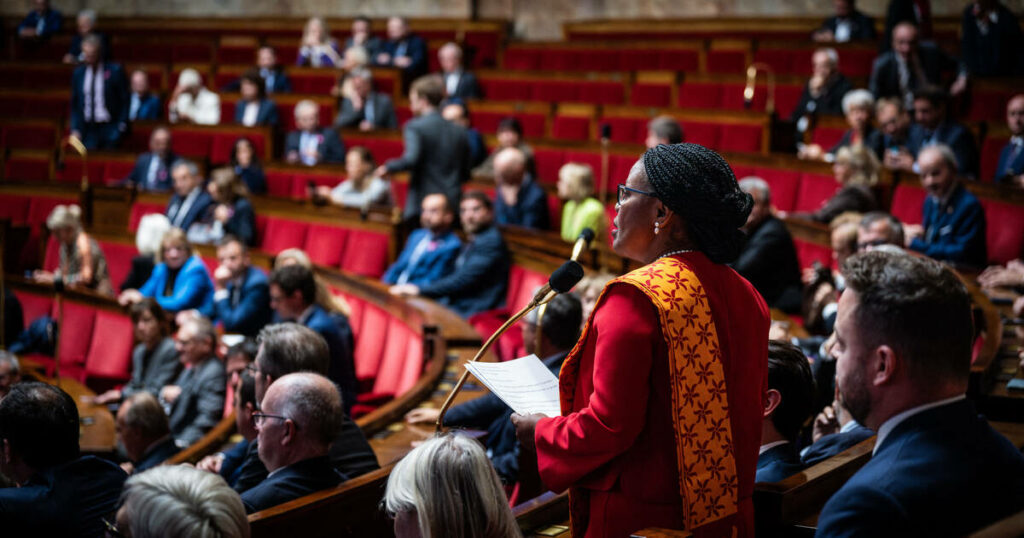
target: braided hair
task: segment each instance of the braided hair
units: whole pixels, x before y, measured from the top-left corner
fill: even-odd
[[[723,158],[715,152],[698,144],[682,143],[670,145],[659,145],[646,151],[642,157],[645,172],[659,199],[684,219],[691,239],[696,243],[697,248],[708,256],[714,263],[727,263],[736,258],[742,245],[744,236],[739,228],[744,225],[753,205],[752,197],[740,190],[732,170]]]

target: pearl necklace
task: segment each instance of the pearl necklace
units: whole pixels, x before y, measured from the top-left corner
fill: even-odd
[[[659,259],[685,253],[694,252],[694,249],[679,249],[681,250],[671,251],[663,254],[658,257]]]

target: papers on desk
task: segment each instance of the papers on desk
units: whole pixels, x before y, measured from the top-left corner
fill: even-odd
[[[541,413],[551,417],[561,415],[558,388],[558,380],[535,354],[501,363],[479,362],[468,362],[465,366],[475,377],[518,414]]]

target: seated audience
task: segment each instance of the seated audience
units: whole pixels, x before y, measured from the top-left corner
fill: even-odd
[[[130,90],[128,120],[133,122],[139,120],[152,121],[158,119],[162,113],[161,102],[159,96],[151,91],[149,85],[149,77],[145,71],[137,69],[131,73],[130,80]]]
[[[452,98],[445,100],[441,113],[443,118],[448,121],[462,126],[466,129],[467,139],[469,145],[470,159],[470,167],[478,167],[487,157],[487,148],[482,136],[478,130],[472,126],[468,106],[465,102],[457,98]]]
[[[217,252],[218,266],[213,273],[214,297],[214,320],[222,326],[225,333],[256,336],[263,327],[271,321],[271,310],[269,304],[269,286],[267,277],[262,270],[252,265],[246,244],[238,236],[227,235],[218,243]]]
[[[754,203],[745,225],[741,228],[746,236],[746,241],[738,256],[731,266],[754,286],[770,306],[788,312],[799,312],[801,297],[801,277],[793,240],[783,221],[772,214],[770,186],[763,179],[749,176],[738,183],[742,191],[752,195]]]
[[[196,468],[219,474],[233,487],[241,474],[241,466],[249,449],[250,444],[257,438],[257,433],[252,416],[257,410],[257,402],[255,392],[255,380],[247,368],[237,375],[237,380],[234,386],[234,398],[233,402],[235,417],[236,431],[242,438],[238,443],[223,451],[205,457],[196,464]]]
[[[673,118],[667,115],[663,115],[655,118],[650,121],[647,126],[647,134],[645,142],[648,149],[652,148],[660,144],[676,144],[684,142],[684,132],[682,126]]]
[[[550,222],[547,203],[547,196],[543,188],[526,171],[526,156],[516,148],[504,148],[494,158],[494,178],[496,185],[496,192],[494,208],[496,223],[504,225],[512,225],[541,230],[550,229]]]
[[[368,131],[376,129],[394,129],[398,127],[397,117],[391,99],[387,94],[374,91],[372,74],[369,69],[362,67],[349,71],[342,86],[342,98],[338,107],[339,111],[334,121],[334,128],[358,128],[362,131]]]
[[[842,275],[818,262],[810,267],[804,267],[801,279],[804,285],[803,304],[801,311],[804,327],[813,334],[818,335],[830,334],[833,328],[837,296],[843,289]],[[850,256],[857,252],[857,239],[859,226],[862,219],[860,213],[846,212],[833,219],[829,224],[833,266],[838,268]],[[834,371],[829,376],[834,377]]]
[[[95,397],[92,403],[99,404],[117,403],[136,394],[145,392],[157,397],[161,388],[173,382],[180,372],[181,365],[173,338],[169,336],[168,319],[166,313],[155,299],[147,297],[132,305],[129,311],[134,329],[134,338],[138,342],[132,352],[132,368],[130,381],[119,389],[111,389]]]
[[[900,169],[904,155],[909,155],[907,148],[911,119],[900,100],[893,97],[879,99],[876,103],[875,112],[875,118],[878,125],[880,136],[880,142],[876,148],[876,152],[882,152],[880,157],[887,169],[894,170]]]
[[[488,456],[498,475],[506,485],[513,485],[518,481],[519,461],[519,452],[514,428],[510,420],[513,410],[492,392],[473,400],[451,407],[445,415],[444,426],[451,428],[466,428],[488,431],[486,446]],[[526,355],[537,355],[557,378],[562,363],[578,339],[583,321],[580,300],[568,293],[556,296],[547,306],[539,323],[539,332],[537,310],[532,310],[520,323]],[[439,416],[439,409],[421,407],[409,412],[405,417],[407,422],[435,424]]]
[[[330,357],[325,339],[312,330],[294,323],[280,323],[265,327],[259,336],[260,348],[252,370],[255,379],[256,401],[262,402],[269,387],[285,375],[300,372],[308,372],[326,376],[329,368]],[[360,429],[347,415],[342,414],[340,430],[330,448],[329,456],[334,468],[343,475],[353,478],[379,468],[376,456]],[[239,478],[233,487],[242,494],[267,478],[268,470],[259,457],[259,438],[250,443],[239,471]],[[345,403],[342,395],[343,408]]]
[[[905,243],[903,226],[901,222],[890,214],[880,211],[874,211],[864,215],[859,223],[857,235],[857,252],[864,252],[883,245],[888,245],[902,248]]]
[[[249,538],[250,530],[243,506],[238,494],[231,490],[222,478],[185,465],[159,467],[131,477],[125,484],[116,518],[116,526],[122,535],[134,538]]]
[[[988,288],[1006,287],[1011,288],[1024,288],[1024,259],[1018,258],[1019,259],[1009,261],[1005,266],[995,265],[989,267],[978,276],[978,281],[983,287]]]
[[[317,286],[312,271],[306,267],[295,264],[276,269],[270,274],[270,303],[280,321],[293,321],[311,329],[324,338],[328,346],[330,357],[330,361],[327,376],[340,387],[346,414],[350,414],[357,397],[357,382],[353,357],[354,343],[352,331],[346,316],[326,311],[316,303]]]
[[[161,242],[164,234],[172,228],[166,216],[162,214],[151,213],[143,216],[140,220],[136,234],[136,239],[135,243],[139,254],[132,258],[130,271],[118,288],[120,293],[128,289],[137,289],[143,286],[150,277],[155,266],[159,261],[161,249]]]
[[[768,348],[768,377],[761,432],[761,442],[757,463],[756,482],[778,482],[804,469],[805,465],[801,461],[796,446],[797,438],[804,424],[812,414],[815,392],[815,386],[808,360],[797,346],[784,341],[770,340]]]
[[[876,33],[873,19],[856,9],[855,0],[837,0],[833,2],[835,10],[835,15],[826,19],[820,28],[813,33],[812,40],[820,42],[832,42],[843,43],[857,41],[876,41]]]
[[[847,122],[850,127],[836,144],[826,152],[818,144],[810,144],[798,148],[798,157],[802,159],[821,160],[828,162],[833,162],[837,151],[842,148],[860,145],[865,146],[878,153],[877,149],[880,135],[872,126],[871,121],[874,105],[874,99],[869,91],[858,89],[846,93],[842,100],[842,106]]]
[[[912,0],[889,0],[886,12],[884,31],[880,45],[880,52],[885,52],[891,50],[894,30],[897,25],[906,22],[911,24],[918,29],[919,38],[924,41],[930,41],[933,37],[930,1]]]
[[[266,95],[278,93],[290,93],[292,89],[288,77],[283,68],[278,62],[276,51],[273,46],[264,44],[257,49],[256,62],[255,68],[262,79]],[[238,92],[241,87],[241,78],[225,85],[222,90],[228,92]]]
[[[837,152],[832,166],[834,177],[841,188],[817,210],[811,213],[796,212],[793,216],[810,219],[819,222],[828,223],[842,213],[850,211],[864,213],[875,210],[879,205],[871,188],[877,183],[880,165],[873,151],[862,145],[841,147]]]
[[[90,34],[99,37],[102,45],[103,55],[103,61],[109,60],[110,44],[110,40],[106,34],[96,31],[97,15],[95,10],[89,9],[84,9],[77,14],[76,21],[76,34],[72,36],[69,49],[62,59],[63,63],[68,64],[77,64],[84,61],[84,57],[82,53],[82,42]]]
[[[335,385],[329,379],[314,373],[293,373],[281,377],[269,387],[261,401],[261,411],[252,414],[261,448],[258,455],[270,474],[258,485],[245,491],[241,496],[247,513],[260,511],[324,489],[332,488],[348,478],[334,468],[329,457],[329,450],[340,429],[343,415],[341,398]]]
[[[205,216],[209,207],[214,202],[207,191],[203,189],[203,179],[200,175],[198,166],[194,162],[180,158],[172,164],[171,171],[174,192],[169,202],[165,213],[172,225],[183,230],[188,230],[192,224]]]
[[[316,287],[316,304],[329,313],[338,314],[347,317],[351,315],[351,309],[345,300],[339,295],[335,295],[329,291],[326,284],[314,272],[314,279]],[[300,249],[293,248],[283,250],[275,257],[273,269],[276,270],[289,265],[300,265],[312,271],[314,266],[308,255]]]
[[[812,444],[806,447],[801,451],[800,458],[805,465],[810,466],[836,455],[875,435],[873,431],[861,425],[851,417],[848,410],[843,406],[838,388],[834,392],[835,398],[831,406],[826,406],[816,418],[813,425]]]
[[[188,228],[188,239],[195,244],[209,244],[217,242],[227,235],[232,235],[247,245],[255,244],[256,237],[256,225],[254,209],[248,199],[248,189],[231,167],[221,167],[211,172],[207,190],[212,202],[208,205],[204,215]]]
[[[204,86],[200,75],[195,69],[186,68],[179,74],[176,86],[168,100],[168,118],[172,124],[176,123],[206,125],[218,125],[221,120],[221,114],[220,99],[218,95]]]
[[[487,458],[484,450],[476,440],[451,433],[428,439],[410,452],[396,464],[389,477],[383,501],[384,508],[395,521],[395,534],[397,538],[410,538],[434,536],[461,538],[484,536],[491,538],[518,538],[522,534],[512,513],[500,480]]]
[[[1024,504],[1024,455],[980,416],[966,396],[974,337],[969,293],[956,275],[941,264],[925,258],[890,252],[869,252],[850,257],[843,269],[847,287],[840,299],[836,328],[837,342],[831,351],[837,362],[837,382],[843,403],[857,422],[879,433],[871,459],[834,494],[821,511],[816,532],[822,536],[851,536],[964,535],[1019,511]]]
[[[957,159],[960,174],[967,178],[974,179],[977,175],[978,157],[974,137],[967,127],[948,119],[948,98],[943,90],[933,87],[924,87],[914,92],[914,111],[915,123],[910,126],[907,143],[907,152],[916,159],[923,147],[938,144],[943,144],[950,147]],[[913,166],[913,160],[904,155],[897,169],[918,172]]]
[[[104,531],[103,517],[116,509],[119,494],[127,476],[116,464],[94,456],[80,456],[79,445],[80,428],[78,411],[72,397],[57,387],[37,382],[23,382],[13,386],[0,403],[0,444],[3,448],[3,455],[0,459],[0,472],[19,487],[0,488],[0,518],[5,536],[50,536],[87,537],[101,536]]]
[[[61,30],[62,16],[60,12],[51,8],[49,0],[32,0],[33,8],[23,20],[19,24],[17,28],[17,36],[22,39],[44,40]]]
[[[0,350],[0,402],[9,394],[12,387],[21,381],[21,375],[20,364],[16,356],[9,352]]]
[[[298,163],[310,166],[322,163],[339,163],[344,161],[345,147],[334,128],[319,128],[319,118],[320,112],[319,105],[310,100],[302,100],[295,106],[294,113],[296,129],[287,135],[284,151],[286,161],[293,164]]]
[[[81,219],[81,209],[76,205],[58,205],[52,210],[47,218],[46,225],[58,244],[59,262],[55,271],[37,270],[33,272],[33,280],[46,284],[53,284],[60,290],[66,287],[90,289],[104,295],[112,295],[113,291],[106,259],[96,240],[83,230]]]
[[[226,375],[224,366],[214,353],[218,336],[210,321],[202,317],[193,317],[181,324],[175,339],[180,361],[184,367],[174,383],[161,388],[159,396],[161,402],[168,410],[170,429],[178,448],[186,448],[197,441],[218,423],[223,416],[226,385]]]
[[[1020,24],[1016,15],[998,0],[976,0],[971,2],[963,9],[960,38],[960,50],[968,71],[972,76],[985,77],[1009,76],[1020,75],[1024,70],[1024,63],[1019,52],[1024,44],[1021,37]]]
[[[368,149],[362,146],[357,146],[348,150],[345,161],[346,173],[346,179],[334,187],[324,186],[318,186],[315,190],[316,195],[330,200],[336,204],[349,207],[366,208],[372,205],[391,205],[391,189],[390,182],[384,178],[373,175],[376,165],[374,158]]]
[[[561,235],[564,241],[575,242],[584,229],[590,228],[594,233],[596,238],[603,238],[607,227],[607,218],[604,206],[594,196],[594,182],[593,171],[588,164],[568,163],[560,167],[557,188],[559,197],[566,201],[562,208]]]
[[[911,22],[900,22],[892,31],[892,50],[883,53],[874,60],[868,88],[876,98],[895,97],[901,99],[905,108],[909,110],[913,107],[913,92],[922,87],[929,85],[939,85],[942,81],[942,73],[948,71],[958,71],[958,77],[949,90],[953,96],[961,94],[966,88],[967,74],[963,66],[932,42],[919,43],[918,39],[919,33],[918,28]]]
[[[814,51],[811,58],[812,70],[812,75],[804,87],[797,105],[790,117],[790,121],[796,123],[797,131],[801,133],[805,132],[812,126],[812,118],[820,116],[843,116],[842,100],[844,96],[853,89],[851,82],[838,69],[839,56],[836,50],[832,48],[821,48]]]
[[[1001,151],[997,165],[994,179],[997,183],[1020,188],[1024,188],[1024,94],[1017,94],[1008,101],[1006,115],[1007,126],[1011,134],[1011,138]]]
[[[341,70],[348,71],[359,68],[366,68],[370,67],[372,58],[365,47],[359,46],[354,46],[346,49],[343,54]],[[331,95],[338,98],[341,94],[342,87],[336,86],[332,88]]]
[[[371,58],[375,57],[381,49],[381,42],[379,38],[372,34],[372,22],[367,16],[358,16],[352,20],[350,37],[344,42],[345,52],[354,47],[362,47],[368,56]]]
[[[472,170],[472,176],[494,177],[494,157],[504,149],[514,147],[520,150],[526,158],[528,170],[532,175],[536,175],[536,167],[532,147],[523,140],[523,130],[520,121],[513,117],[506,117],[499,121],[496,132],[497,145],[484,162]]]
[[[920,170],[922,186],[929,192],[922,209],[922,225],[904,225],[906,247],[941,261],[979,268],[986,265],[986,226],[984,209],[976,197],[965,188],[957,172],[957,158],[948,146],[939,144],[925,147],[918,156],[917,164]]]
[[[167,191],[172,189],[172,178],[171,174],[173,164],[178,161],[178,156],[173,152],[171,131],[167,127],[159,126],[152,131],[149,138],[149,152],[144,153],[139,156],[131,173],[124,181],[128,185],[135,186],[138,190],[153,191]]]
[[[139,473],[161,464],[180,451],[171,435],[167,416],[157,398],[147,392],[139,392],[126,398],[119,408],[116,417],[117,442],[123,447],[129,461],[121,465],[128,474]]]
[[[82,63],[74,69],[72,76],[70,127],[71,135],[80,139],[88,150],[103,149],[116,149],[127,129],[129,100],[129,87],[123,69],[118,63],[103,61],[103,47],[100,39],[94,35],[89,35],[82,40]]]
[[[389,284],[413,284],[419,286],[426,285],[449,274],[462,244],[452,228],[454,221],[454,211],[443,194],[436,193],[427,196],[423,199],[420,215],[420,227],[412,232],[397,260],[387,270],[382,277],[382,281]]]
[[[438,58],[440,69],[440,74],[444,82],[446,98],[471,99],[477,99],[482,97],[482,93],[474,73],[464,71],[463,58],[463,52],[460,46],[453,42],[448,42],[438,50]]]
[[[336,67],[341,66],[341,59],[336,41],[331,37],[329,28],[323,17],[311,17],[307,22],[304,29],[297,59],[297,66],[320,67]]]
[[[267,97],[265,84],[257,70],[252,69],[242,75],[240,83],[241,99],[235,104],[235,123],[248,127],[268,125],[274,127],[279,123],[277,105]]]
[[[204,264],[197,254],[194,254],[184,232],[178,228],[172,228],[161,238],[161,263],[156,265],[150,278],[138,289],[127,289],[120,294],[118,301],[123,306],[136,303],[145,297],[152,297],[167,311],[174,313],[184,310],[197,309],[204,315],[211,314],[213,310],[212,302],[213,286]]]
[[[413,80],[427,72],[427,47],[424,40],[410,31],[407,20],[401,17],[390,17],[387,22],[387,34],[388,40],[384,42],[374,60],[375,65],[400,68],[405,80]]]
[[[499,307],[504,304],[510,263],[510,258],[499,229],[495,226],[492,202],[483,192],[471,191],[464,195],[460,205],[460,220],[467,239],[455,260],[455,268],[450,274],[422,286],[409,283],[391,286],[391,293],[401,296],[423,296],[436,299],[464,317]]]
[[[256,150],[251,140],[245,137],[237,139],[233,146],[230,163],[236,175],[243,181],[249,192],[255,195],[261,195],[267,192],[266,178],[256,154]]]

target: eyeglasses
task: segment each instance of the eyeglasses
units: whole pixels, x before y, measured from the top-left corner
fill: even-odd
[[[617,188],[617,203],[622,204],[628,197],[626,194],[627,191],[644,195],[652,197],[657,197],[656,193],[644,191],[628,187],[624,184],[620,184]]]
[[[267,418],[274,418],[284,420],[284,421],[291,420],[290,418],[282,415],[269,414],[263,413],[252,413],[251,417],[253,422],[256,427],[261,427]]]

